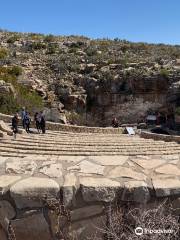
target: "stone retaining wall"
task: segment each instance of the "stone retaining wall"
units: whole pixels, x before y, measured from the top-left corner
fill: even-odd
[[[141,131],[140,136],[143,138],[149,139],[160,140],[169,142],[173,141],[179,143],[180,143],[180,136],[170,135],[159,134],[143,131]]]
[[[144,208],[151,208],[151,206],[164,199],[170,199],[174,208],[180,208],[180,159],[178,155],[171,156],[147,157],[140,156],[136,157],[119,156],[109,157],[62,157],[29,156],[23,159],[6,158],[0,157],[1,170],[0,183],[0,240],[6,240],[10,239],[17,240],[56,240],[56,234],[60,234],[59,230],[72,236],[77,236],[76,240],[85,240],[89,237],[94,240],[93,235],[95,232],[99,240],[104,240],[104,233],[99,230],[105,227],[108,222],[110,208],[117,199],[121,203],[129,202],[133,206]],[[9,237],[15,233],[15,238]]]
[[[106,127],[108,128],[92,127],[81,126],[69,125],[63,124],[50,122],[46,122],[46,127],[48,130],[59,131],[64,131],[77,132],[82,133],[80,132],[91,133],[112,133],[110,134],[117,133],[122,133],[123,131],[123,129],[122,128],[118,128]],[[2,121],[10,123],[12,119],[12,116],[8,115],[7,115],[0,113],[0,120],[4,120]],[[33,125],[34,127],[34,124]]]

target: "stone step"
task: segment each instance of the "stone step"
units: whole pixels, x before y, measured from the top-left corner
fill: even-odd
[[[121,152],[97,152],[74,152],[63,152],[62,150],[61,154],[60,154],[56,152],[47,152],[49,153],[43,152],[37,152],[32,154],[32,152],[28,152],[28,151],[23,153],[15,152],[4,151],[6,150],[2,151],[1,150],[0,156],[7,157],[18,157],[22,158],[28,156],[34,155],[39,156],[39,155],[46,156],[68,156],[112,156],[116,155],[119,156],[138,156],[138,155],[142,156],[157,155],[157,156],[162,155],[166,155],[179,154],[180,152],[180,151],[150,151],[132,152],[134,151],[128,152],[127,151]]]
[[[2,149],[11,150],[13,149],[18,151],[20,150],[24,150],[24,151],[28,150],[37,151],[59,151],[72,151],[70,152],[77,151],[86,151],[90,152],[109,151],[117,152],[128,151],[140,151],[144,150],[153,151],[160,150],[164,151],[179,150],[180,152],[180,145],[179,147],[175,147],[173,146],[168,148],[164,147],[138,146],[140,147],[129,146],[127,151],[127,147],[126,146],[118,147],[111,147],[113,146],[107,147],[94,147],[92,148],[87,146],[85,147],[74,146],[70,147],[68,146],[64,147],[60,146],[58,147],[56,146],[51,148],[49,147],[28,146],[23,146],[2,145],[0,146],[0,150]]]
[[[88,154],[95,153],[98,155],[98,154],[103,152],[104,153],[121,153],[126,152],[130,154],[131,153],[142,153],[142,154],[147,151],[149,152],[153,152],[156,151],[165,153],[171,151],[180,153],[180,147],[172,147],[167,149],[167,148],[143,148],[144,147],[138,148],[128,148],[116,149],[108,148],[110,149],[104,148],[99,149],[93,148],[69,148],[71,149],[65,148],[61,148],[63,147],[57,148],[42,148],[28,147],[24,147],[24,148],[20,146],[21,147],[6,147],[0,146],[0,152],[8,152],[19,153],[28,154],[26,153],[33,154],[42,154],[42,155],[46,154],[61,155],[63,151],[64,152],[69,152],[72,154],[76,153],[74,152],[85,153],[90,153]]]
[[[138,137],[134,137],[130,138],[131,137],[126,138],[122,138],[121,136],[114,137],[110,137],[92,136],[64,136],[60,135],[56,136],[42,135],[43,136],[37,135],[33,135],[28,134],[24,135],[16,135],[20,138],[23,137],[21,138],[40,139],[46,139],[44,138],[53,139],[61,139],[59,138],[66,139],[74,138],[79,139],[81,138],[86,139],[104,139],[102,140],[109,139],[113,139],[130,140],[132,141],[138,139],[142,141],[143,141],[143,138]],[[148,139],[147,140],[151,141],[154,139]]]
[[[85,142],[78,142],[73,141],[69,142],[48,142],[32,141],[28,141],[10,140],[5,140],[5,139],[0,141],[2,147],[2,145],[4,145],[21,146],[25,146],[51,147],[57,146],[62,147],[71,147],[75,146],[76,147],[80,146],[85,147],[110,147],[114,148],[119,147],[142,147],[142,143],[137,142],[131,143],[133,142],[123,143],[118,142],[116,143],[108,143],[101,142],[103,143]],[[151,144],[145,142],[143,145],[143,146],[154,147],[179,147],[179,144],[175,143],[161,143],[155,142]]]
[[[88,147],[99,148],[103,148],[105,147],[114,149],[115,148],[123,148],[127,147],[132,148],[130,147],[142,148],[142,146],[140,143],[122,143],[124,144],[118,143],[114,144],[104,143],[100,144],[102,143],[95,144],[97,143],[86,143],[72,142],[66,143],[68,142],[59,142],[58,144],[56,143],[50,142],[52,143],[44,142],[27,142],[14,140],[12,141],[5,140],[1,141],[1,146],[14,147],[18,147],[16,148],[23,147],[32,147],[45,148],[49,148],[49,149],[53,147],[54,150],[54,147],[62,148],[63,147],[69,148],[78,147],[84,147],[82,148]],[[145,147],[149,148],[156,147],[166,148],[173,147],[179,147],[179,145],[175,143],[174,144],[164,143],[163,144],[159,143],[154,143],[150,145],[148,143],[144,143],[146,144],[143,144],[144,149]]]
[[[22,137],[17,137],[17,140],[28,141],[38,141],[60,142],[65,142],[63,141],[71,142],[72,140],[76,141],[75,140],[83,143],[84,141],[89,142],[109,142],[113,143],[120,142],[124,143],[125,142],[131,142],[148,143],[166,143],[163,141],[156,141],[149,139],[144,139],[140,138],[134,139],[127,139],[126,141],[120,138],[118,139],[111,138],[111,139],[91,138],[86,139],[82,138],[51,138],[45,137],[41,139],[41,138]]]

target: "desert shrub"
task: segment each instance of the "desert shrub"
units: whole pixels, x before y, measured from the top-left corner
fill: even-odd
[[[32,40],[41,40],[42,39],[44,35],[43,34],[35,33],[30,33],[29,35]]]
[[[19,109],[19,105],[17,103],[15,98],[11,95],[0,95],[0,111],[1,113],[10,114],[15,112]]]
[[[43,44],[45,43],[38,41],[40,42],[34,42],[31,44],[31,48],[35,50],[47,49],[46,48],[46,44]]]
[[[55,54],[57,50],[57,47],[54,45],[49,45],[47,50],[46,54]]]
[[[18,76],[22,74],[22,68],[19,66],[14,66],[8,69],[8,73],[12,75]]]
[[[155,207],[151,209],[136,208],[132,206],[128,206],[127,204],[123,206],[117,206],[114,208],[109,207],[108,212],[108,222],[103,224],[105,225],[101,229],[97,228],[97,231],[104,233],[105,239],[116,240],[175,240],[179,240],[180,228],[179,217],[175,215],[171,205],[166,202],[162,202],[164,203],[159,204]],[[142,228],[143,234],[141,235],[135,235],[135,229],[139,227]],[[166,230],[166,233],[158,234],[149,232],[151,231],[162,230]],[[97,237],[92,236],[91,240],[99,240]]]
[[[88,47],[85,51],[88,56],[92,56],[97,54],[97,50],[96,49],[92,47]]]
[[[7,39],[7,43],[11,43],[10,44],[14,43],[14,42],[19,40],[20,36],[16,34],[12,36]]]
[[[160,70],[160,75],[163,77],[168,78],[169,76],[169,71],[166,69],[164,68]]]
[[[4,48],[0,48],[0,59],[5,59],[8,55],[8,50]]]
[[[34,91],[31,91],[27,88],[17,82],[17,76],[22,73],[22,69],[21,68],[17,66],[12,66],[14,67],[0,67],[0,79],[12,84],[15,90],[15,96],[12,94],[0,96],[0,112],[7,113],[5,114],[13,113],[18,109],[24,106],[30,111],[34,111],[34,109],[41,109],[43,106],[43,101],[41,97]]]
[[[47,42],[52,42],[56,40],[56,37],[51,34],[48,34],[50,35],[46,35],[44,38],[44,41]]]
[[[33,112],[38,109],[41,109],[43,106],[43,102],[41,97],[34,91],[30,92],[29,89],[21,85],[19,85],[17,89],[18,94],[16,100],[18,105],[21,106],[25,106],[28,110]]]

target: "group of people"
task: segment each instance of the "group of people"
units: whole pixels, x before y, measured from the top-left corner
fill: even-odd
[[[42,111],[40,112],[36,112],[34,116],[34,120],[38,133],[39,133],[43,132],[41,133],[45,134],[46,130],[46,123],[45,118]],[[20,113],[22,124],[23,128],[25,129],[27,133],[30,133],[30,126],[32,121],[29,112],[24,108],[23,107]],[[19,119],[19,114],[17,111],[12,119],[12,127],[14,134],[18,133]]]

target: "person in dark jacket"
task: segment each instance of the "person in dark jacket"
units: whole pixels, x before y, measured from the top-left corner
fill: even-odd
[[[40,115],[37,111],[34,116],[34,119],[38,133],[40,133],[41,127],[40,125],[41,119]]]
[[[25,117],[24,118],[25,125],[25,129],[27,133],[30,133],[30,127],[31,119],[29,113],[26,113]]]
[[[21,115],[22,125],[25,130],[25,119],[26,113],[27,115],[26,109],[24,106],[21,111]]]
[[[46,123],[45,118],[42,112],[41,113],[41,119],[40,123],[41,129],[43,134],[45,134],[46,130]]]
[[[18,121],[19,123],[18,113],[16,113],[12,119],[12,129],[14,134],[14,138],[16,139],[16,135],[18,132]]]
[[[112,124],[113,129],[114,128],[118,128],[119,127],[119,123],[116,117],[114,119],[113,117]]]

